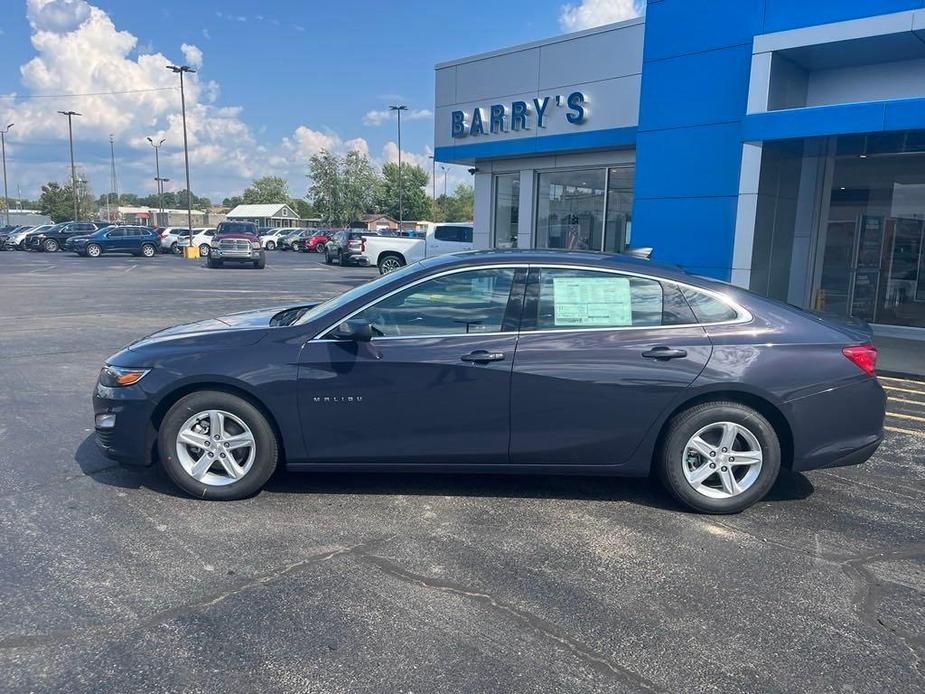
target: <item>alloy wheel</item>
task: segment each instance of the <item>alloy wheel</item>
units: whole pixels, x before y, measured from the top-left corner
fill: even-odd
[[[98,257],[101,253],[100,247],[94,244],[92,244],[87,247],[86,252],[90,257]]]
[[[153,257],[155,254],[155,248],[150,245],[146,245],[142,247],[142,252],[145,257]]]
[[[389,257],[384,259],[380,263],[380,268],[381,274],[387,274],[394,271],[399,269],[401,266],[401,264],[397,258],[393,257]]]
[[[210,252],[210,248],[208,244],[201,244],[199,247],[200,256],[204,256],[202,257],[208,256]]]
[[[742,494],[754,484],[760,475],[763,461],[763,452],[756,436],[743,425],[727,421],[712,423],[700,429],[689,439],[683,450],[681,464],[685,479],[696,492],[712,499],[728,499]]]
[[[213,486],[224,486],[238,481],[248,474],[253,465],[256,455],[256,440],[251,430],[244,421],[232,413],[222,410],[206,410],[193,415],[180,427],[176,440],[176,451],[178,460],[187,474],[203,484]]]

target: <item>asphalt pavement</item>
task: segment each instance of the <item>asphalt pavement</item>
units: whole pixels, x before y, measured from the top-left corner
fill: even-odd
[[[169,325],[240,310],[332,296],[376,275],[375,269],[326,267],[313,255],[271,252],[266,270],[209,268],[173,256],[80,258],[69,254],[0,252],[0,690],[7,692],[826,692],[923,692],[925,681],[925,382],[884,377],[890,400],[886,442],[867,465],[783,476],[766,500],[736,517],[707,517],[684,512],[649,480],[459,475],[277,474],[256,498],[234,503],[203,502],[180,495],[158,468],[135,470],[116,466],[98,452],[92,438],[91,390],[104,359],[132,340]]]

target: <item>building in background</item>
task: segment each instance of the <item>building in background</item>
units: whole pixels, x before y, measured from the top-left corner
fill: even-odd
[[[300,216],[288,204],[243,204],[235,207],[226,215],[227,220],[253,222],[259,227],[298,227],[300,222]]]
[[[41,214],[40,210],[22,209],[17,209],[11,208],[9,215],[10,224],[14,226],[25,225],[37,226],[52,223],[51,218],[46,215]],[[5,217],[0,217],[0,220],[5,221]]]
[[[159,226],[186,227],[188,223],[188,209],[175,209],[165,208],[162,214],[158,208],[131,206],[120,206],[116,208],[118,221],[124,224],[132,225],[155,226],[155,220],[159,219],[163,223]],[[201,210],[192,209],[193,228],[210,226],[210,214]]]
[[[399,227],[398,221],[385,214],[364,214],[357,220],[349,224],[349,228],[360,229],[365,229],[369,231],[397,230]]]
[[[436,66],[435,157],[440,161],[467,165],[475,171],[475,236],[480,247],[588,248],[616,252],[628,246],[654,246],[656,258],[802,306],[862,318],[882,333],[925,338],[925,0],[648,0],[647,17],[445,63]]]

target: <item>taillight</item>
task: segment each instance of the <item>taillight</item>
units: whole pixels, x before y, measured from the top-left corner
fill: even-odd
[[[878,352],[876,347],[871,344],[846,346],[842,350],[843,355],[851,361],[867,374],[873,376],[875,371]]]

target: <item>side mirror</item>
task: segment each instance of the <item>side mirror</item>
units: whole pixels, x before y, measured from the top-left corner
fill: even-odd
[[[372,326],[367,321],[360,319],[350,319],[340,324],[332,333],[332,337],[337,340],[357,342],[368,342],[372,340],[373,336]]]

